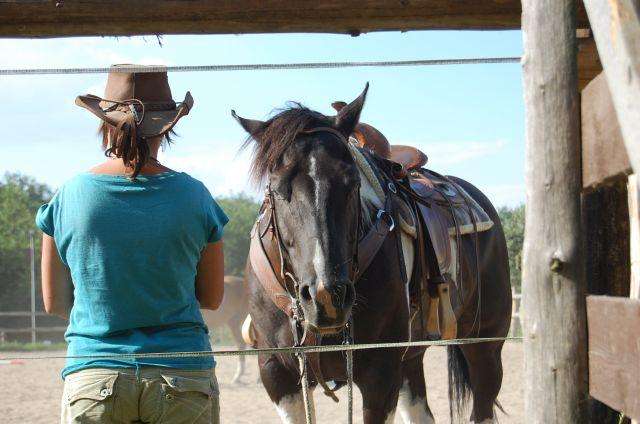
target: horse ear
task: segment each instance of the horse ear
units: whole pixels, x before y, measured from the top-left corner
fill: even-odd
[[[262,141],[257,137],[262,130],[263,130],[265,126],[265,122],[257,120],[245,119],[236,114],[235,110],[231,111],[232,116],[243,128],[247,132],[257,141]]]
[[[334,106],[334,108],[341,107],[334,119],[334,127],[348,138],[351,135],[359,121],[360,115],[363,108],[369,86],[368,81],[363,91],[355,100],[348,104],[343,106],[342,105]]]
[[[343,101],[336,101],[331,104],[331,105],[338,113],[342,109],[347,105],[347,103]]]

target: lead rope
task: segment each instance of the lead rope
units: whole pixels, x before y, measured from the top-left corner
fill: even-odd
[[[346,356],[347,385],[347,424],[353,424],[353,350],[348,350],[345,352]],[[344,340],[343,344],[348,346],[352,344],[353,340],[353,330],[351,320],[346,323],[346,327],[344,333]]]
[[[313,424],[312,409],[311,400],[309,394],[309,385],[307,369],[306,364],[306,354],[302,352],[298,354],[298,360],[300,368],[301,374],[301,382],[303,399],[305,411],[306,424]]]
[[[300,372],[300,380],[305,412],[305,420],[306,424],[314,424],[313,412],[312,400],[309,394],[309,384],[307,367],[306,352],[299,352],[297,355]],[[293,330],[294,334],[295,344],[298,347],[302,347],[304,340],[306,337],[306,328],[303,332],[302,336],[298,338],[298,331],[301,326],[302,311],[297,295],[294,301],[295,301],[295,312],[294,319],[295,321]],[[291,276],[294,282],[298,282],[292,276]]]

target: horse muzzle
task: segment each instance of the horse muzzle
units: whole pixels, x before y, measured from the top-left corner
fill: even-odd
[[[355,295],[355,291],[352,281],[346,280],[327,285],[320,281],[314,285],[302,285],[300,289],[300,300],[306,320],[311,329],[320,334],[332,334],[338,332],[342,329],[349,318],[354,301]]]

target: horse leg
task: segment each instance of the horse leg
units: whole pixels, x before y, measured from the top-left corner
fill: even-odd
[[[428,405],[426,397],[426,388],[423,364],[424,352],[402,363],[402,373],[403,381],[398,400],[398,407],[401,418],[405,424],[433,424],[435,421]]]
[[[278,360],[277,356],[273,355],[264,359],[259,357],[260,375],[263,385],[272,401],[281,420],[285,424],[306,424],[305,406],[300,386],[298,384],[298,375],[287,368]],[[311,387],[309,391],[312,422],[315,423],[315,410],[313,398],[313,391]]]
[[[359,358],[354,358],[356,382],[362,394],[363,402],[363,424],[386,424],[394,422],[395,411],[398,400],[398,396],[402,381],[402,372],[398,354],[392,351],[386,353],[368,352]]]
[[[241,325],[242,327],[243,317],[238,318],[234,317],[227,323],[227,325],[231,332],[233,338],[239,350],[243,350],[247,347],[242,336]],[[245,369],[245,356],[241,354],[238,358],[238,362],[236,371],[234,376],[231,381],[232,384],[239,383],[242,376],[243,376]]]
[[[494,408],[498,394],[501,388],[503,373],[501,358],[501,353],[503,342],[492,342],[488,343],[484,343],[464,345],[460,347],[468,366],[469,383],[473,397],[473,406],[471,418],[472,422],[485,424],[497,422],[495,419]]]

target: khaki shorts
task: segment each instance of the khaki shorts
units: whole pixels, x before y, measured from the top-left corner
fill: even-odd
[[[136,422],[173,424],[178,423],[219,424],[219,389],[214,370],[200,370],[196,371],[151,367],[145,367],[138,369],[119,369],[97,368],[82,370],[68,375],[65,379],[62,402],[61,423],[132,423]]]

